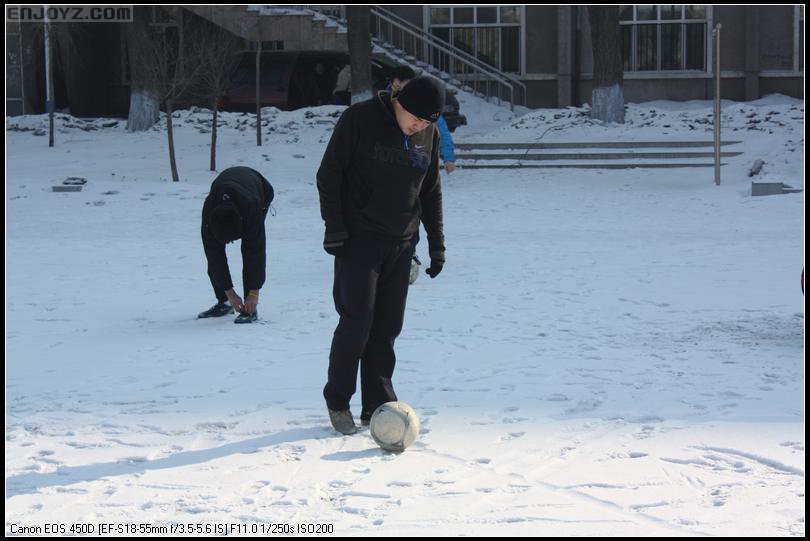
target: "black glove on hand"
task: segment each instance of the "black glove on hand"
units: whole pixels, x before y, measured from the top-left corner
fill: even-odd
[[[347,248],[348,238],[344,237],[345,238],[331,239],[328,238],[324,240],[323,246],[325,251],[329,254],[336,257],[341,257],[345,256],[347,252]],[[327,237],[331,237],[328,234]]]
[[[432,279],[436,277],[442,271],[445,261],[437,259],[431,258],[431,262],[430,267],[426,270],[426,274],[428,274]]]

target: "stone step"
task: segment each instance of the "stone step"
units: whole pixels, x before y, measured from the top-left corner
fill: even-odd
[[[602,153],[499,153],[471,153],[457,152],[455,157],[459,160],[520,160],[543,161],[566,160],[647,160],[689,159],[702,158],[714,158],[714,152],[624,152]],[[741,152],[721,152],[722,158],[741,156]]]
[[[701,168],[714,168],[714,163],[613,163],[567,164],[467,164],[456,162],[456,168],[465,169],[519,169],[523,168],[534,169],[603,169],[610,170],[633,169],[641,168],[646,169]],[[723,167],[727,163],[720,163]]]
[[[459,142],[455,144],[455,148],[468,150],[479,149],[512,149],[516,150],[535,149],[559,149],[582,148],[610,148],[623,149],[646,148],[690,148],[713,147],[714,141],[604,141],[600,142],[565,142],[543,143],[489,143]],[[720,146],[724,146],[741,143],[740,141],[723,141]]]

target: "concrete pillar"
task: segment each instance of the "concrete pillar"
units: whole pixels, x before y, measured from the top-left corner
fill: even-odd
[[[572,87],[573,81],[572,76],[573,72],[574,38],[572,34],[573,25],[572,16],[572,6],[559,6],[557,9],[557,33],[558,37],[557,50],[558,59],[557,64],[557,103],[558,107],[564,107],[572,105]]]
[[[759,13],[760,7],[752,5],[744,8],[745,14],[745,101],[755,100],[760,98],[759,84],[760,34]]]

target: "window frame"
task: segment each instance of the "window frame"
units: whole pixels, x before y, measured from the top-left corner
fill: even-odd
[[[686,18],[687,5],[679,5],[680,11],[680,18],[674,19],[662,19],[662,5],[654,5],[656,19],[644,20],[638,20],[638,5],[632,5],[632,20],[619,20],[620,27],[630,27],[630,45],[631,57],[629,61],[630,69],[623,72],[627,75],[654,74],[661,76],[676,74],[712,74],[713,70],[710,60],[712,51],[711,33],[713,14],[712,6],[706,4],[704,18]],[[662,47],[662,25],[675,25],[679,25],[681,65],[679,69],[662,69],[663,52]],[[656,29],[656,54],[655,69],[646,70],[638,69],[638,27],[654,25]],[[687,37],[686,25],[702,25],[704,30],[703,59],[703,69],[687,69]]]
[[[525,5],[460,5],[425,5],[423,10],[424,32],[431,34],[434,28],[447,28],[450,38],[449,43],[457,48],[454,39],[454,29],[471,29],[473,33],[473,56],[478,60],[498,71],[514,75],[525,75]],[[492,66],[478,55],[478,32],[479,28],[497,28],[496,40],[497,53],[496,66]],[[517,70],[507,72],[503,70],[504,63],[502,41],[502,31],[504,27],[518,28],[517,48],[518,56],[515,63]],[[496,8],[496,23],[478,23],[478,11],[478,7],[485,8]],[[473,23],[455,23],[455,8],[473,8]],[[433,24],[431,9],[450,8],[450,22]],[[518,22],[501,22],[501,7],[517,7]],[[464,75],[457,72],[453,75]]]

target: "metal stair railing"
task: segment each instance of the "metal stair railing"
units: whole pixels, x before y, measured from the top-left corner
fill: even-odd
[[[514,77],[498,70],[472,55],[425,31],[412,23],[381,7],[371,7],[372,33],[378,39],[389,43],[411,58],[415,61],[420,61],[461,80],[467,85],[471,84],[475,91],[486,96],[494,96],[504,101],[503,91],[508,92],[510,107],[513,110],[518,98],[525,106],[526,86]],[[492,93],[491,84],[496,84],[497,94]],[[517,89],[521,96],[515,96]],[[482,87],[486,87],[486,92],[482,91]]]
[[[401,53],[405,60],[424,65],[431,66],[436,70],[447,74],[447,82],[460,87],[469,86],[476,93],[485,97],[496,97],[500,102],[508,101],[512,111],[519,98],[521,104],[526,104],[526,85],[514,77],[500,71],[472,55],[433,35],[384,8],[375,6],[370,9],[371,20],[370,31],[377,40],[388,43],[393,50],[394,54]],[[321,5],[274,5],[275,8],[300,9],[318,13],[342,25],[346,24],[344,6]]]

